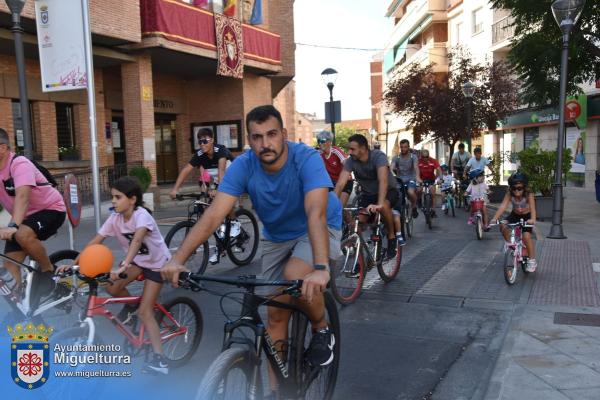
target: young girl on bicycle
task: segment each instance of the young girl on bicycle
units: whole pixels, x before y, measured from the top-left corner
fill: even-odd
[[[454,183],[454,179],[453,175],[449,173],[449,167],[445,164],[440,166],[442,171],[442,175],[440,178],[441,190],[443,194],[442,199],[446,193],[453,193],[454,189],[453,185]],[[446,210],[446,201],[442,201],[442,211]]]
[[[527,175],[517,171],[508,180],[509,186],[509,190],[506,194],[502,203],[495,214],[492,222],[497,221],[502,215],[510,203],[512,203],[512,210],[507,219],[508,223],[516,223],[523,219],[529,225],[534,225],[536,220],[536,212],[534,194],[528,189],[528,179]],[[534,272],[537,266],[535,248],[535,244],[532,235],[532,228],[523,228],[523,241],[526,245],[529,256],[528,264],[526,268],[528,272]],[[507,243],[510,239],[510,230],[501,224],[501,231]]]
[[[487,227],[488,219],[487,210],[485,205],[487,202],[488,186],[485,181],[484,171],[480,169],[476,169],[469,172],[469,178],[471,181],[465,192],[469,195],[471,201],[479,199],[484,201],[482,210],[483,218],[483,222],[486,231],[490,229]],[[471,216],[468,222],[469,224],[473,224],[473,217]]]
[[[155,221],[149,212],[143,205],[141,187],[137,179],[126,176],[115,181],[111,188],[113,212],[104,223],[97,234],[87,245],[102,243],[106,238],[114,235],[126,254],[124,260],[119,264],[119,269],[111,273],[111,278],[115,280],[113,284],[106,287],[108,293],[116,297],[126,297],[131,296],[126,286],[141,274],[145,277],[143,292],[137,313],[149,335],[154,353],[153,359],[143,367],[143,372],[168,374],[168,366],[164,357],[158,324],[155,318],[153,310],[163,283],[159,270],[170,258],[170,253]],[[117,318],[126,324],[138,307],[126,304]],[[122,279],[118,278],[121,273],[127,276]]]

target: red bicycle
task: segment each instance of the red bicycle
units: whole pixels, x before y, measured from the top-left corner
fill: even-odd
[[[89,294],[85,311],[86,316],[81,322],[80,326],[65,330],[57,334],[54,339],[57,343],[72,345],[96,345],[105,343],[97,333],[94,317],[99,316],[106,318],[125,337],[124,350],[134,358],[144,352],[147,360],[152,351],[150,339],[145,337],[144,325],[135,318],[133,323],[124,324],[106,306],[117,304],[139,305],[141,297],[137,296],[121,297],[98,297],[98,291],[99,283],[110,282],[108,274],[102,274],[94,278],[89,278],[78,273],[78,265],[69,270],[65,271],[60,275],[66,276],[76,273],[80,279],[89,285]],[[203,327],[203,321],[201,311],[193,300],[186,297],[179,297],[162,304],[156,303],[154,308],[162,339],[164,355],[169,362],[169,367],[177,367],[186,363],[196,351],[201,339]],[[94,351],[74,351],[78,357],[86,355]],[[143,276],[139,276],[137,280],[143,280]],[[73,346],[74,349],[86,347]]]
[[[475,226],[476,236],[479,241],[483,238],[484,226],[483,217],[484,203],[484,199],[473,199],[470,201],[470,205],[471,215],[469,221]]]

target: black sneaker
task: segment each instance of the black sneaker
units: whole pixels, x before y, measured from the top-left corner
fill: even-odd
[[[313,333],[308,351],[308,360],[312,366],[325,366],[330,364],[334,358],[333,350],[335,345],[335,338],[334,334],[330,332],[329,328],[324,328]]]
[[[419,215],[417,207],[413,207],[415,208],[412,208],[412,215],[413,219],[417,218]]]
[[[393,239],[388,239],[388,246],[385,259],[386,258],[387,260],[392,259],[396,257],[396,248],[397,242],[395,238]]]
[[[31,301],[30,306],[32,310],[37,309],[39,305],[42,301],[48,299],[52,295],[54,290],[56,286],[56,283],[53,278],[54,277],[54,273],[50,271],[44,272],[35,272],[33,275],[33,279],[31,289]]]
[[[160,355],[155,353],[152,360],[144,365],[141,372],[148,374],[162,374],[166,375],[169,373],[169,369],[168,364],[165,359],[163,355]]]
[[[135,314],[136,313],[139,306],[139,304],[131,305],[133,304],[125,304],[117,316],[117,320],[118,319],[124,324],[129,324],[135,321]]]

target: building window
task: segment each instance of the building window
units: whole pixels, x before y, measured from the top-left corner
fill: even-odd
[[[20,101],[13,99],[11,103],[12,107],[13,125],[15,149],[16,153],[22,153],[24,149],[24,135],[22,115],[21,114]],[[32,140],[32,144],[34,155],[36,152],[36,137],[35,126],[33,122],[33,109],[32,104],[30,101],[29,106],[30,123]]]
[[[76,145],[76,137],[74,128],[73,107],[71,104],[61,103],[55,103],[56,113],[57,134],[58,142],[58,146],[65,148],[74,148]]]
[[[198,143],[197,132],[203,128],[210,128],[213,132],[215,136],[215,143],[223,145],[233,151],[242,151],[242,138],[241,123],[240,119],[235,121],[220,121],[216,122],[194,123],[192,125],[192,136],[191,140],[193,147],[193,151],[197,151],[200,147]]]
[[[483,7],[473,11],[472,14],[472,34],[474,35],[479,33],[483,31],[484,29],[484,11]]]
[[[463,22],[460,22],[456,24],[455,29],[455,37],[454,44],[460,44],[462,39],[461,36],[461,32],[463,28]]]
[[[539,135],[539,127],[530,127],[528,128],[524,128],[524,148],[526,149],[530,147],[533,143],[534,141],[538,139]]]

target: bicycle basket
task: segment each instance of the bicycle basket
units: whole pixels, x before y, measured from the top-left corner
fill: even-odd
[[[482,211],[484,206],[484,201],[481,199],[474,199],[476,200],[472,200],[470,204],[471,204],[471,209],[473,212],[478,211]]]

